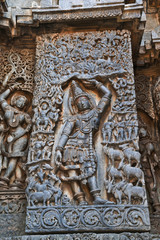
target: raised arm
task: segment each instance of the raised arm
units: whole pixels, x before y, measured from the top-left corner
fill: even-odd
[[[18,91],[19,89],[20,84],[16,84],[12,86],[0,94],[0,105],[3,110],[4,110],[9,106],[11,106],[7,103],[6,99],[12,91],[17,89]]]
[[[101,113],[103,112],[104,108],[110,105],[112,95],[109,89],[102,84],[103,83],[98,83],[97,85],[97,89],[103,93],[104,94],[98,104],[97,107],[98,112]]]
[[[88,87],[92,89],[96,89],[102,93],[103,95],[97,106],[97,109],[99,113],[102,113],[105,107],[108,106],[109,106],[111,99],[112,95],[109,89],[100,82],[94,79],[90,80],[82,80],[82,81],[86,87]]]
[[[8,97],[11,92],[10,88],[9,90],[8,88],[7,90],[0,94],[0,104],[2,109],[5,110],[6,107],[9,106],[9,105],[5,99]]]

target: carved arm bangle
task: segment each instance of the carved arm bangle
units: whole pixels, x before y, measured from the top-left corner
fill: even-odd
[[[96,81],[96,86],[98,90],[102,90],[105,94],[104,97],[110,100],[112,96],[111,92],[107,89],[109,88],[107,88],[100,82]]]
[[[100,89],[100,88],[103,84],[100,82],[96,81],[96,88],[99,89]]]

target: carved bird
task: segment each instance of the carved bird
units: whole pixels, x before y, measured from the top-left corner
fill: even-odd
[[[33,166],[29,168],[29,173],[31,173],[40,167],[38,166],[40,165],[35,165],[37,166]]]

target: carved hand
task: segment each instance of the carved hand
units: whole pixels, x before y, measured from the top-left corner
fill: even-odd
[[[10,90],[11,91],[16,90],[20,90],[22,88],[20,87],[21,85],[22,84],[18,83],[16,84],[15,84],[9,88]]]
[[[82,81],[86,87],[88,87],[95,88],[99,82],[97,80],[93,79],[88,79],[90,80],[86,79],[84,80],[82,80]]]

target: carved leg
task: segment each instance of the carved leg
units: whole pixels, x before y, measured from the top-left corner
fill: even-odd
[[[106,138],[106,132],[102,132],[103,139],[103,143],[107,143]]]
[[[72,181],[71,183],[71,187],[74,197],[78,202],[78,203],[82,205],[82,204],[86,205],[88,203],[85,201],[85,197],[84,194],[81,189],[80,184],[78,181]],[[70,177],[77,176],[77,172],[75,170],[72,170],[68,171],[69,178]]]
[[[58,198],[57,194],[56,193],[54,197],[55,199],[55,205],[58,205],[57,197]]]
[[[128,194],[128,203],[131,204],[131,194]]]
[[[40,155],[41,157],[42,152],[43,151],[39,150],[37,152],[36,160],[40,159]]]
[[[122,198],[121,200],[122,196],[120,192],[119,193],[118,191],[119,204],[122,204]]]
[[[17,158],[10,158],[9,164],[7,169],[4,175],[5,178],[9,178],[11,176],[15,169],[17,164]]]
[[[108,131],[108,142],[111,142],[112,138],[112,131]]]
[[[95,176],[91,176],[93,177],[88,178],[88,183],[90,190],[91,193],[94,199],[94,202],[92,203],[97,204],[113,204],[115,203],[107,200],[102,199],[100,196],[100,190],[98,189],[96,177]]]

